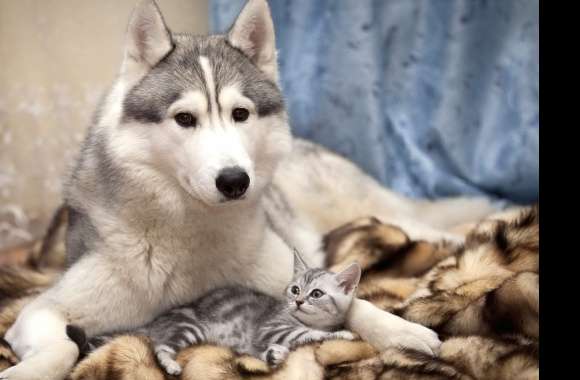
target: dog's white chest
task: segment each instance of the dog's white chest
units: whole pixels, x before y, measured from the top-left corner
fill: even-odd
[[[218,239],[196,239],[195,235],[187,238],[166,236],[166,239],[152,239],[147,242],[148,247],[143,247],[139,264],[142,268],[135,272],[140,273],[139,281],[150,289],[159,289],[160,291],[148,295],[158,298],[162,309],[189,302],[210,290],[224,285],[237,284],[252,287],[272,295],[280,297],[286,284],[290,281],[292,273],[292,253],[277,235],[268,230],[262,236],[242,238],[240,236]]]

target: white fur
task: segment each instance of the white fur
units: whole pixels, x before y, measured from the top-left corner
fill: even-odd
[[[441,343],[435,332],[421,325],[407,321],[397,316],[382,310],[367,301],[356,299],[352,303],[347,320],[347,326],[350,330],[354,331],[380,351],[389,347],[396,346],[418,350],[433,355],[437,354]]]
[[[67,322],[65,316],[57,311],[50,305],[43,306],[38,302],[28,306],[22,311],[19,324],[15,325],[7,332],[5,339],[10,343],[13,350],[20,358],[22,362],[0,373],[0,379],[21,380],[41,380],[62,379],[66,377],[75,364],[78,351],[77,345],[68,339],[65,332]]]

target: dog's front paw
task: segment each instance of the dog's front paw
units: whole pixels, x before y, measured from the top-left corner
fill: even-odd
[[[390,341],[391,345],[423,352],[434,356],[438,354],[441,343],[437,334],[432,330],[419,324],[407,321],[404,321],[405,323],[401,325],[399,329],[391,330],[391,336],[387,339]]]
[[[349,318],[349,329],[354,331],[378,350],[383,351],[388,348],[395,346],[417,350],[432,355],[436,355],[439,351],[441,343],[436,333],[430,329],[416,323],[411,322],[390,313],[383,311],[367,301],[355,299],[351,308]]]
[[[275,367],[279,366],[287,357],[289,354],[289,349],[284,346],[276,344],[271,344],[268,348],[265,353],[265,360],[270,366]]]
[[[0,380],[28,380],[41,379],[40,374],[35,369],[21,363],[0,372]]]
[[[0,373],[0,380],[64,380],[70,372],[75,363],[78,356],[78,348],[73,342],[69,342],[54,343],[50,350],[45,348],[36,353],[27,357],[15,366],[6,369]]]

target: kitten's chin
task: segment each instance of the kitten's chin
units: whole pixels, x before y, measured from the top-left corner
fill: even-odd
[[[333,318],[327,315],[321,315],[315,311],[311,312],[301,309],[295,309],[292,314],[295,318],[308,327],[323,330],[333,330],[343,322],[337,321]]]
[[[295,309],[291,313],[293,317],[297,319],[302,323],[309,326],[313,327],[312,325],[316,322],[312,320],[312,313],[308,313],[308,312],[302,309],[294,308]]]

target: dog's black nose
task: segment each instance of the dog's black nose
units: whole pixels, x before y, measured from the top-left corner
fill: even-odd
[[[216,180],[216,186],[219,191],[228,198],[233,199],[240,198],[246,191],[250,183],[250,179],[247,173],[241,167],[232,167],[221,170]]]

